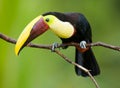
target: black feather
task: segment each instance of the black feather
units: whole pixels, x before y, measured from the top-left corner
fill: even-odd
[[[90,49],[87,51],[83,53],[80,53],[76,48],[76,54],[75,59],[76,57],[75,62],[88,69],[89,71],[90,69],[90,74],[91,72],[92,76],[96,76],[96,75],[100,74],[100,70],[94,55],[91,49]],[[88,76],[88,74],[87,74],[82,70],[75,66],[75,70],[77,75]]]

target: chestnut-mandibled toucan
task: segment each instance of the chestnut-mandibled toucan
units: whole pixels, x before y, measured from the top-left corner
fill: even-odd
[[[77,63],[88,69],[93,76],[98,75],[100,72],[100,70],[94,55],[91,49],[92,48],[86,48],[85,45],[86,43],[90,43],[92,42],[92,38],[91,28],[89,23],[85,17],[80,13],[67,13],[51,12],[47,12],[37,17],[26,26],[24,30],[21,34],[18,39],[15,48],[15,52],[17,56],[21,50],[31,41],[49,29],[55,33],[62,41],[62,43],[72,43],[70,42],[80,43],[80,46],[76,46],[75,61]],[[85,77],[89,75],[87,74],[83,71],[77,67],[75,67],[75,70],[77,75],[81,75]],[[63,47],[66,48],[67,48],[67,46]]]

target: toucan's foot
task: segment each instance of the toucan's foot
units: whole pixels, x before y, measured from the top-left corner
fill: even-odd
[[[51,51],[54,52],[56,50],[54,49],[58,47],[58,43],[53,43],[52,46]]]
[[[81,49],[82,48],[86,48],[86,43],[87,45],[86,41],[81,41],[80,44]]]

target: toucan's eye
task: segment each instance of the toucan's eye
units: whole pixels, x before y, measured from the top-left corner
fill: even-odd
[[[48,22],[51,20],[48,18],[47,17],[45,21]]]

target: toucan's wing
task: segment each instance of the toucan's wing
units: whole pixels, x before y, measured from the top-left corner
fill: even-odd
[[[85,15],[79,14],[78,20],[76,26],[76,31],[78,32],[79,36],[81,36],[83,40],[82,41],[84,40],[89,43],[90,42],[92,42],[92,34],[90,25],[86,18],[83,16]]]
[[[95,57],[93,53],[91,48],[90,48],[86,51],[81,53],[81,51],[79,51],[76,47],[76,51],[75,62],[81,65],[91,71],[89,72],[94,76],[99,74],[100,72],[100,70]],[[92,37],[91,28],[89,23],[85,17],[81,14],[80,14],[78,18],[78,21],[76,25],[76,30],[78,34],[79,32],[79,37],[83,37],[79,39],[81,40],[79,41],[86,41],[87,43],[91,43],[92,41]],[[77,75],[88,76],[85,72],[81,70],[77,67],[75,67],[75,72],[76,70]]]

